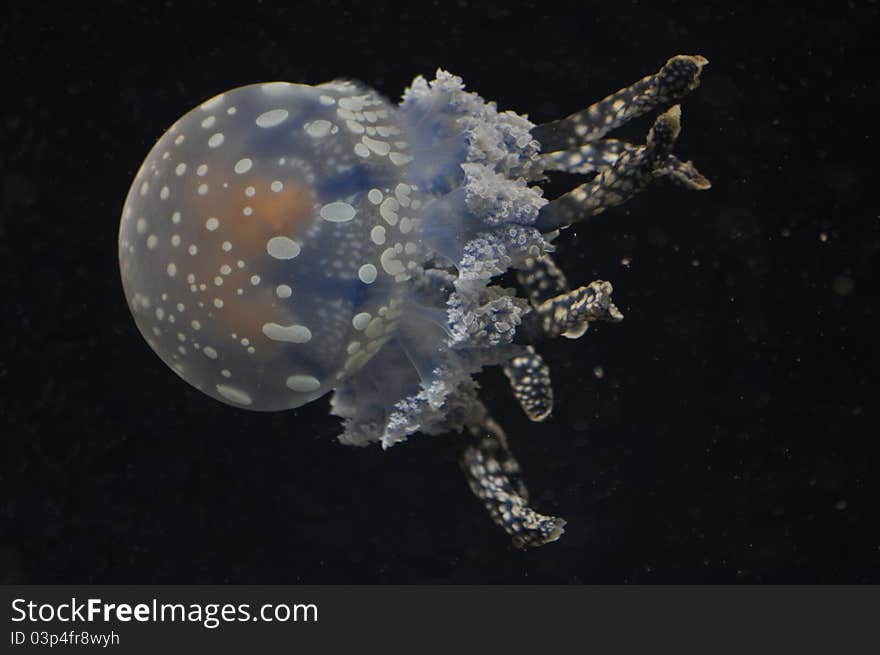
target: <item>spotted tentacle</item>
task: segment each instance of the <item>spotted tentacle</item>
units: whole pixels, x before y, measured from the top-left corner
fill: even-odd
[[[621,153],[612,166],[603,169],[591,180],[562,195],[543,207],[535,224],[543,231],[549,231],[599,214],[630,199],[644,189],[655,176],[670,176],[680,183],[697,188],[708,188],[708,181],[699,174],[691,163],[682,164],[676,160],[670,161],[671,152],[681,129],[681,110],[679,105],[675,105],[658,117],[649,132],[645,145]]]
[[[547,300],[535,308],[536,318],[540,319],[543,332],[549,337],[563,336],[567,338],[579,338],[587,329],[589,322],[600,321],[620,322],[624,317],[611,299],[613,288],[609,281],[594,281],[589,284]]]
[[[518,548],[534,547],[555,541],[563,534],[566,521],[561,518],[539,514],[528,505],[528,492],[520,476],[520,466],[509,449],[506,437],[501,427],[491,418],[486,417],[481,423],[470,427],[467,437],[467,442],[461,457],[461,465],[473,493],[480,499],[494,521],[511,536],[514,546]]]
[[[597,280],[585,286],[570,290],[563,272],[558,268],[549,255],[544,255],[538,258],[530,258],[525,261],[522,269],[518,271],[518,281],[531,303],[532,311],[524,317],[517,331],[516,342],[525,344],[560,336],[573,339],[581,337],[588,327],[589,322],[597,320],[615,322],[622,320],[623,316],[611,299],[613,288],[610,282]]]
[[[665,178],[677,185],[689,190],[694,190],[699,191],[711,188],[711,182],[698,171],[693,163],[689,161],[683,162],[673,155],[669,155],[665,163],[654,170],[654,176],[658,178]]]
[[[627,142],[615,139],[604,139],[597,142],[584,145],[574,151],[560,151],[547,154],[543,159],[546,170],[562,171],[575,174],[589,174],[598,172],[612,167],[623,153],[633,156],[637,146]],[[683,162],[674,155],[669,155],[665,163],[657,167],[653,172],[654,178],[664,178],[689,190],[705,190],[711,187],[711,183],[698,171],[692,162]]]
[[[547,254],[537,258],[528,258],[517,274],[518,280],[530,302],[533,311],[526,315],[517,331],[516,341],[522,345],[503,366],[514,393],[526,414],[533,421],[543,421],[552,412],[553,397],[549,368],[531,344],[536,341],[562,336],[573,339],[578,338],[586,332],[590,321],[600,320],[618,322],[624,317],[611,300],[612,285],[605,281],[595,281],[586,286],[570,291],[564,274]]]
[[[679,55],[670,58],[658,72],[647,76],[635,83],[610,95],[587,108],[562,119],[537,126],[530,132],[541,143],[542,151],[546,153],[558,150],[574,150],[587,143],[595,142],[614,129],[641,115],[678,101],[699,85],[701,70],[709,62],[702,56]]]
[[[551,298],[569,291],[569,287],[564,273],[556,264],[550,255],[546,254],[540,257],[530,257],[525,260],[522,267],[517,270],[517,281],[525,292],[533,308]]]
[[[553,396],[549,368],[540,355],[536,352],[532,346],[526,346],[521,353],[513,357],[503,365],[503,370],[509,381],[514,394],[528,418],[533,421],[539,422],[547,418],[553,409]]]
[[[578,174],[590,174],[613,165],[622,153],[634,150],[637,146],[625,141],[617,139],[603,139],[594,143],[588,143],[568,151],[559,151],[547,153],[543,157],[545,170],[552,170]]]

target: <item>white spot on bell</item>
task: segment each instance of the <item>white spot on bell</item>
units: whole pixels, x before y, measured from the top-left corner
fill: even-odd
[[[411,156],[396,152],[391,152],[389,157],[393,164],[397,166],[401,166],[406,164],[413,160],[412,156]]]
[[[383,319],[379,317],[374,317],[365,328],[365,335],[370,339],[375,339],[382,335],[384,327],[384,323]]]
[[[399,218],[397,212],[400,208],[398,201],[392,197],[388,197],[380,204],[380,215],[388,224],[392,226],[396,225]]]
[[[321,208],[320,215],[323,219],[332,222],[344,222],[352,220],[356,213],[356,209],[346,202],[337,201],[325,205]]]
[[[285,326],[273,322],[262,325],[262,332],[271,340],[295,343],[305,343],[311,340],[312,336],[311,332],[307,327],[296,324]]]
[[[226,385],[218,384],[216,386],[217,392],[227,400],[240,405],[247,406],[251,405],[253,401],[250,395],[239,389]]]
[[[277,236],[268,240],[266,248],[269,255],[277,259],[291,259],[296,257],[300,254],[301,248],[295,241],[285,236]]]
[[[405,272],[405,268],[399,259],[396,258],[397,253],[394,248],[388,248],[380,255],[380,262],[385,272],[391,275],[396,275]]]
[[[378,245],[383,245],[386,240],[386,231],[385,227],[380,225],[375,225],[372,229],[370,234],[372,242]]]
[[[391,146],[386,142],[373,139],[367,136],[362,137],[362,142],[371,150],[377,154],[382,156],[386,155],[390,152]]]
[[[360,267],[358,272],[358,276],[361,281],[366,284],[370,284],[375,281],[377,275],[377,271],[376,267],[372,264],[365,264]]]
[[[283,122],[288,118],[289,112],[284,109],[273,109],[275,110],[270,110],[258,116],[255,121],[256,125],[262,128],[268,128],[276,126]]]
[[[307,375],[292,375],[287,378],[286,385],[292,390],[298,392],[309,392],[317,390],[321,385],[320,381],[315,377]]]
[[[329,133],[332,126],[331,122],[323,119],[319,119],[304,125],[306,131],[311,137],[318,138],[325,136]]]

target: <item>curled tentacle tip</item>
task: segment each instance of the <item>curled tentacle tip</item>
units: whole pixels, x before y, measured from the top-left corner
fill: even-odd
[[[676,55],[668,60],[664,66],[662,71],[666,73],[666,79],[670,81],[676,80],[680,83],[684,82],[684,88],[680,90],[684,93],[691,91],[698,87],[700,83],[700,76],[703,67],[709,63],[708,59],[700,55]]]
[[[622,313],[614,303],[610,303],[608,310],[608,316],[607,320],[611,322],[619,322],[623,320],[624,316]]]
[[[692,168],[693,176],[690,180],[690,187],[694,190],[702,191],[710,189],[712,185],[711,181],[704,176],[689,162]]]
[[[702,55],[675,55],[674,57],[670,57],[666,64],[668,66],[673,63],[680,64],[685,64],[696,67],[695,75],[699,75],[704,66],[708,65],[709,61]]]
[[[684,61],[692,63],[699,68],[703,67],[709,63],[709,60],[705,57],[701,55],[676,55],[669,60],[669,62],[678,61]]]
[[[701,191],[707,190],[711,188],[711,183],[706,177],[701,174],[692,161],[682,162],[672,157],[668,163],[662,168],[654,173],[660,177],[665,177],[676,184],[690,190]]]
[[[661,113],[661,117],[672,120],[680,121],[681,117],[681,104],[675,104],[662,114]]]
[[[513,544],[516,548],[523,549],[536,547],[557,541],[564,533],[564,528],[568,521],[559,517],[547,516],[542,516],[538,526],[526,533],[515,535],[512,540]]]
[[[647,141],[647,147],[652,150],[657,158],[661,159],[671,154],[675,143],[681,131],[681,107],[677,103],[657,117],[648,134]]]
[[[657,121],[662,121],[672,129],[673,133],[673,140],[677,138],[680,132],[681,126],[681,118],[682,112],[680,103],[672,106],[658,117]]]
[[[533,422],[542,422],[550,416],[552,412],[552,408],[545,411],[538,413],[528,414],[527,417]]]

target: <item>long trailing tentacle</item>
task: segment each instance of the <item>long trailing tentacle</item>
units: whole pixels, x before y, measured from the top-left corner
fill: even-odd
[[[633,150],[638,147],[623,140],[609,138],[583,145],[574,150],[551,152],[543,155],[544,169],[548,171],[552,170],[580,174],[589,174],[611,166],[615,163],[622,153]]]
[[[566,521],[561,518],[539,514],[528,505],[528,492],[520,476],[520,467],[507,445],[506,435],[498,424],[487,416],[480,424],[471,426],[467,436],[468,440],[461,457],[461,465],[473,493],[480,499],[494,521],[511,536],[514,546],[521,548],[540,546],[557,540],[563,534]]]
[[[669,59],[658,72],[647,76],[635,83],[610,95],[586,109],[572,114],[565,118],[537,126],[530,132],[541,143],[542,152],[577,149],[580,145],[596,141],[612,130],[639,116],[677,101],[699,85],[701,70],[709,62],[702,56],[678,55]]]
[[[645,188],[655,176],[669,176],[679,183],[699,189],[708,187],[708,182],[690,163],[680,164],[670,160],[671,152],[681,129],[681,111],[679,105],[675,105],[658,117],[649,132],[645,145],[622,152],[613,165],[603,169],[591,180],[562,195],[543,207],[535,225],[544,232],[581,221],[601,213],[628,200]]]
[[[638,147],[628,142],[615,139],[604,139],[594,143],[585,145],[574,151],[560,151],[547,154],[543,159],[546,171],[562,171],[575,174],[590,174],[612,167],[623,153],[633,154]],[[654,177],[661,177],[690,190],[704,190],[710,188],[711,184],[695,167],[691,161],[683,162],[672,154],[667,157],[666,162],[653,171]]]
[[[665,178],[688,189],[703,190],[712,186],[691,162],[683,162],[671,153],[680,130],[680,105],[674,105],[659,116],[649,132],[645,145],[637,146],[622,140],[604,138],[607,133],[638,116],[677,101],[699,85],[701,70],[709,62],[701,56],[679,55],[669,59],[660,70],[588,107],[565,118],[532,128],[532,135],[540,142],[545,170],[558,170],[580,174],[595,173],[595,177],[546,205],[541,211],[535,226],[544,231],[550,231],[588,218],[626,201],[638,193],[654,178]]]

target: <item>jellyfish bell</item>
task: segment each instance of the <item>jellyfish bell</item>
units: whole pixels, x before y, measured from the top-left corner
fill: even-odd
[[[591,321],[623,318],[611,300],[611,284],[600,280],[572,289],[550,256],[558,229],[596,215],[627,200],[659,177],[689,189],[705,189],[710,185],[694,166],[671,153],[681,127],[678,100],[698,85],[705,58],[678,55],[657,72],[564,119],[538,126],[465,90],[461,79],[440,70],[432,82],[417,76],[397,107],[361,84],[347,81],[311,86],[279,82],[246,86],[216,96],[182,116],[156,143],[136,175],[125,202],[119,233],[119,258],[124,291],[139,330],[158,356],[184,380],[217,400],[236,407],[269,411],[298,407],[332,390],[331,411],[343,419],[342,443],[394,445],[413,434],[459,433],[465,441],[461,462],[472,490],[518,546],[537,546],[559,538],[565,521],[533,511],[503,432],[479,399],[473,375],[486,366],[501,366],[528,419],[542,421],[554,406],[549,371],[534,345],[555,336],[581,337]],[[640,146],[605,135],[635,117],[666,106]],[[549,169],[593,176],[549,203],[538,185]],[[497,276],[513,269],[517,286],[503,287]]]
[[[245,86],[221,94],[184,115],[160,138],[145,160],[128,193],[119,234],[120,260],[124,289],[140,331],[159,356],[186,381],[221,402],[257,410],[281,410],[299,406],[327,392],[362,365],[392,334],[398,285],[416,253],[403,227],[415,228],[413,219],[391,211],[388,198],[399,198],[410,207],[419,190],[408,182],[404,139],[393,108],[374,92],[352,83],[313,86],[273,83]]]

